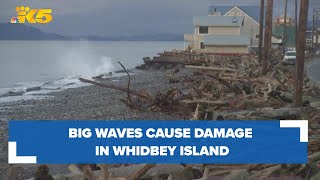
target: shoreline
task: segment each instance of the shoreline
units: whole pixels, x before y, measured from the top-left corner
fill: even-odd
[[[9,166],[7,163],[7,121],[12,119],[19,120],[92,120],[175,120],[179,119],[183,120],[183,117],[178,115],[170,115],[165,113],[150,111],[135,111],[126,106],[120,99],[126,99],[128,94],[116,90],[98,87],[93,85],[90,85],[47,94],[51,97],[41,100],[24,100],[16,102],[4,103],[0,103],[0,114],[5,113],[1,116],[0,123],[0,137],[5,137],[4,142],[1,138],[0,145],[0,170],[0,174],[3,174]],[[168,70],[155,70],[151,68],[131,75],[131,84],[130,88],[138,91],[143,90],[147,91],[153,94],[158,92],[162,92],[172,88],[176,88],[183,91],[187,89],[181,82],[170,84],[172,77],[177,78],[187,75],[191,75],[193,71],[188,68],[180,68],[179,72],[173,75],[174,69]],[[24,179],[33,177],[36,169],[37,165],[13,165],[18,168],[18,179]],[[67,165],[49,165],[51,175],[66,174],[70,173]],[[123,76],[99,81],[108,83],[112,82],[118,86],[127,87],[128,76]],[[284,68],[292,69],[290,66]]]
[[[52,94],[59,92],[69,89],[79,88],[90,85],[82,82],[78,78],[82,76],[76,77],[69,77],[54,79],[55,80],[40,81],[22,82],[16,84],[22,84],[16,87],[13,85],[10,87],[4,87],[0,88],[0,105],[8,103],[12,103],[20,101],[45,99],[48,95],[49,98]],[[127,75],[121,70],[110,71],[109,74],[101,74],[96,76],[88,77],[84,77],[95,80],[108,81],[116,81],[120,78]],[[133,75],[140,73],[141,71],[137,69],[133,68],[127,70]]]
[[[7,126],[8,120],[94,120],[172,120],[183,119],[183,117],[176,115],[170,115],[162,112],[140,111],[133,110],[126,106],[120,99],[126,99],[127,94],[116,90],[98,87],[93,85],[89,85],[46,94],[44,99],[26,100],[22,100],[14,102],[0,103],[0,112],[1,116],[0,123],[0,137],[4,137],[0,139],[0,174],[3,174],[9,166],[7,163],[7,151],[8,131]],[[155,93],[172,88],[184,89],[182,83],[169,84],[169,80],[166,76],[167,73],[171,73],[173,70],[151,70],[144,70],[138,73],[131,75],[131,88],[137,90],[144,90],[153,93]],[[19,179],[24,179],[32,177],[36,169],[37,165],[16,165],[19,170]],[[51,175],[70,173],[67,165],[49,165]],[[127,76],[122,76],[103,81],[110,83],[113,79],[115,84],[127,87]],[[192,72],[184,68],[175,76],[183,76]]]

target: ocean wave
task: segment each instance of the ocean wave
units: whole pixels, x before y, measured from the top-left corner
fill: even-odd
[[[79,77],[90,79],[102,79],[120,76],[125,74],[119,74],[112,73],[119,69],[115,69],[113,63],[112,59],[108,57],[101,57],[99,61],[94,65],[82,59],[77,59],[78,56],[71,54],[64,58],[63,64],[59,70],[64,72],[59,74],[65,74],[65,77],[53,80],[47,81],[40,81],[28,82],[16,83],[14,86],[6,88],[0,88],[0,103],[5,102],[9,102],[21,100],[37,99],[47,97],[48,93],[59,91],[71,88],[75,88],[84,86],[89,85],[79,81]]]

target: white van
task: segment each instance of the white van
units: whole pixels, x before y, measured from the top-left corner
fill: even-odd
[[[296,51],[287,51],[285,54],[282,62],[284,63],[282,64],[290,65],[288,64],[293,65],[296,63]]]

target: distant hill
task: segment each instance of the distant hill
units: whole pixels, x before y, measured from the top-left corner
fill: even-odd
[[[183,35],[181,34],[177,34],[164,33],[160,34],[149,34],[141,35],[123,36],[115,36],[113,37],[105,36],[106,37],[98,36],[91,35],[87,36],[83,36],[73,37],[73,39],[77,39],[93,41],[183,41]]]
[[[0,23],[0,40],[71,40],[75,41],[79,40],[98,41],[183,41],[183,35],[179,34],[172,34],[168,33],[156,34],[137,35],[127,36],[118,36],[114,37],[104,36],[106,37],[90,35],[86,36],[78,36],[68,37],[50,33],[46,33],[34,27],[23,24]]]
[[[0,24],[0,40],[64,40],[69,39],[63,36],[55,34],[46,33],[36,28],[22,24],[1,23]]]

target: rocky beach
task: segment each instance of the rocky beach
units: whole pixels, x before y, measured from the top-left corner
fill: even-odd
[[[159,112],[141,111],[136,111],[127,107],[120,99],[126,99],[126,93],[111,89],[107,89],[91,85],[82,87],[69,89],[63,91],[46,94],[44,99],[38,100],[22,100],[14,102],[4,103],[0,104],[0,164],[0,174],[4,175],[9,166],[7,162],[8,121],[11,120],[170,120],[183,119],[184,117],[177,115],[171,115]],[[137,72],[131,75],[131,84],[130,88],[137,90],[143,90],[154,93],[172,88],[184,89],[181,83],[169,84],[169,78],[166,76],[173,70],[162,70],[146,70]],[[15,165],[18,170],[18,178],[23,179],[33,177],[37,165]],[[70,172],[67,165],[49,165],[51,175]],[[112,82],[117,85],[126,86],[129,77],[125,76],[102,80],[102,81]],[[186,69],[181,69],[177,76],[183,76],[191,72]]]
[[[242,175],[256,179],[261,177],[286,176],[309,177],[308,164],[315,163],[315,166],[311,168],[311,176],[315,176],[318,172],[318,168],[320,156],[319,149],[319,116],[320,112],[318,108],[319,100],[319,90],[312,79],[306,76],[304,90],[304,106],[298,109],[292,108],[293,72],[293,66],[286,66],[281,63],[279,53],[274,53],[272,58],[274,62],[268,75],[262,75],[261,67],[254,57],[245,57],[239,58],[229,57],[229,59],[216,57],[210,61],[188,61],[186,65],[175,65],[164,63],[160,60],[147,60],[145,64],[137,68],[146,70],[130,70],[131,78],[130,92],[132,96],[129,102],[127,93],[128,77],[123,71],[116,72],[124,74],[110,78],[96,77],[94,81],[79,78],[83,82],[91,83],[99,86],[90,85],[76,88],[71,88],[58,92],[46,94],[39,100],[22,100],[14,102],[0,103],[1,128],[0,155],[0,174],[4,175],[8,170],[17,169],[18,179],[32,178],[38,165],[12,165],[17,168],[9,168],[7,161],[8,121],[13,120],[127,120],[175,120],[179,119],[210,120],[237,119],[241,120],[254,119],[309,119],[309,124],[308,163],[294,167],[284,168],[280,165],[263,165],[259,166],[247,164],[234,167],[219,165],[211,165],[202,173],[212,176],[224,176],[228,174],[235,177]],[[49,165],[50,173],[53,175],[69,173],[72,166],[66,165]],[[232,170],[246,169],[239,173]],[[221,175],[219,169],[226,169]],[[188,173],[192,171],[185,167]],[[197,179],[197,175],[190,179]],[[160,172],[164,174],[169,175],[169,173]],[[123,173],[120,177],[126,177]]]

